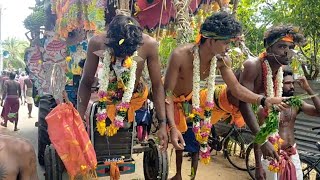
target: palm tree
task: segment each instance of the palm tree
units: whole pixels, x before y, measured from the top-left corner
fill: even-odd
[[[8,38],[2,42],[2,45],[3,51],[8,51],[10,55],[8,56],[10,57],[6,58],[3,59],[4,63],[3,62],[4,69],[9,67],[9,64],[13,69],[25,68],[24,56],[25,50],[28,46],[29,48],[29,43],[26,41],[20,40],[14,37],[12,38]]]

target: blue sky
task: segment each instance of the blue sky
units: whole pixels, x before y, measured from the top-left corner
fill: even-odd
[[[24,34],[28,31],[23,27],[23,21],[32,11],[27,7],[33,7],[35,4],[35,0],[0,0],[0,5],[2,5],[2,9],[1,35],[2,40],[6,39],[9,37],[16,37],[19,39],[27,40],[27,39]]]

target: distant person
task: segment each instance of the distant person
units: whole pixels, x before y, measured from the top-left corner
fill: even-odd
[[[18,122],[18,114],[20,106],[19,102],[19,98],[21,98],[21,90],[20,85],[15,79],[16,74],[12,71],[9,75],[9,80],[5,81],[4,84],[4,89],[2,97],[1,106],[3,106],[1,116],[4,120],[4,122],[1,122],[1,126],[7,127],[7,122],[8,120],[16,125],[14,127],[14,131],[20,130],[17,128]],[[3,105],[3,101],[5,101],[4,106]]]
[[[9,79],[8,74],[8,72],[6,71],[2,71],[2,73],[0,79],[0,98],[1,100],[4,89],[4,82]]]
[[[28,111],[28,118],[32,118],[31,113],[32,112],[33,100],[32,93],[33,95],[33,85],[32,80],[28,77],[27,76],[24,80],[24,84],[23,88],[24,96],[25,103],[27,103]]]
[[[18,79],[19,85],[20,83],[20,88],[23,89],[24,89],[25,84],[24,81],[27,77],[26,75],[25,77],[25,73],[21,73],[20,77]],[[25,93],[24,95],[25,91],[22,91],[22,96],[25,97]],[[26,101],[24,98],[24,103]],[[21,103],[22,105],[23,100]]]

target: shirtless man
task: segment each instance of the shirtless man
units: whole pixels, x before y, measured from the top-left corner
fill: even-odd
[[[28,111],[28,118],[32,118],[31,115],[33,103],[33,97],[32,99],[33,89],[33,85],[32,81],[29,76],[24,79],[24,84],[23,89],[25,102],[27,103]]]
[[[4,120],[4,122],[0,122],[2,126],[7,127],[7,125],[8,119],[10,122],[14,122],[14,131],[18,131],[19,129],[17,128],[19,116],[19,110],[20,106],[19,102],[19,98],[21,98],[21,89],[20,85],[15,79],[16,74],[12,72],[9,75],[9,80],[5,81],[4,84],[4,91],[2,97],[1,106],[3,106],[1,116]],[[5,100],[4,105],[3,104],[3,100],[4,102]]]
[[[9,135],[4,135],[8,133],[6,133],[4,128],[0,127],[0,180],[38,180],[37,172],[36,167],[36,156],[35,151],[31,143],[25,140]]]
[[[241,86],[237,79],[234,75],[231,68],[231,60],[224,54],[228,51],[230,42],[235,38],[241,34],[241,25],[232,16],[225,12],[219,12],[208,17],[202,25],[200,32],[202,36],[198,45],[192,44],[187,44],[179,46],[172,52],[165,78],[166,104],[166,110],[171,134],[175,134],[175,136],[170,138],[174,141],[178,140],[174,138],[179,138],[180,143],[178,149],[176,146],[176,163],[177,173],[172,179],[182,180],[181,176],[182,154],[184,150],[192,153],[191,157],[192,159],[191,166],[193,170],[193,175],[192,179],[194,179],[197,171],[199,152],[200,148],[191,127],[185,107],[192,104],[191,100],[193,88],[193,63],[196,58],[195,52],[199,52],[200,64],[200,80],[204,80],[209,76],[210,70],[210,62],[215,55],[217,59],[217,67],[220,71],[223,79],[234,96],[246,102],[266,105],[270,105],[272,102],[276,103],[280,103],[282,99],[273,99],[258,95]],[[180,132],[184,133],[183,138]],[[213,116],[215,112],[213,110],[212,115]]]
[[[297,180],[303,180],[303,175],[300,162],[299,156],[296,150],[296,146],[294,134],[294,127],[296,118],[299,113],[302,112],[308,115],[313,116],[320,117],[320,100],[319,95],[311,98],[314,105],[309,104],[303,101],[301,108],[290,107],[285,109],[281,111],[280,123],[279,128],[279,133],[280,137],[284,140],[284,144],[282,144],[282,149],[286,150],[291,152],[292,154],[290,158],[296,170],[296,174]],[[256,179],[263,180],[265,179],[270,180],[278,180],[278,175],[268,170],[269,161],[261,158],[256,158]],[[288,70],[284,70],[283,89],[283,96],[290,97],[294,95],[294,85],[295,81],[293,78],[292,72]],[[310,95],[314,95],[315,93],[309,85],[305,77],[301,77],[296,81],[305,92]],[[260,109],[259,118],[260,124],[263,124],[265,117],[264,112],[263,114],[263,109]]]
[[[168,138],[166,127],[165,103],[164,101],[165,97],[163,85],[161,79],[159,58],[158,57],[158,44],[156,40],[145,34],[144,35],[138,23],[134,18],[122,15],[119,15],[114,17],[114,18],[108,26],[106,34],[95,36],[90,39],[87,52],[87,59],[84,66],[78,93],[78,111],[83,118],[91,95],[91,86],[93,84],[99,61],[99,55],[101,58],[102,53],[97,53],[100,51],[104,52],[107,47],[112,49],[115,53],[116,58],[121,58],[132,55],[137,49],[138,53],[136,75],[135,92],[137,91],[140,79],[146,61],[152,85],[153,98],[159,121],[161,122],[161,126],[158,132],[158,136],[160,140],[160,144],[166,151]],[[121,38],[125,40],[123,44],[119,45]],[[105,79],[101,79],[100,81],[105,81]],[[142,40],[139,43],[138,40]]]
[[[303,35],[296,31],[296,28],[291,26],[282,25],[269,28],[264,36],[264,45],[267,51],[263,53],[258,58],[246,60],[243,65],[244,65],[244,69],[241,74],[239,82],[246,87],[256,93],[263,94],[267,94],[266,89],[267,85],[266,80],[263,78],[268,76],[264,74],[263,69],[267,67],[267,63],[269,64],[274,82],[279,69],[279,68],[290,63],[291,58],[292,60],[293,53],[292,49],[297,45],[301,45],[305,43],[305,39]],[[258,122],[250,104],[240,101],[239,103],[239,107],[242,114],[253,134],[257,134],[260,129]],[[278,155],[275,151],[263,152],[265,150],[261,148],[264,158],[274,158],[278,159]],[[260,145],[256,144],[254,145],[255,151],[255,155],[256,159],[261,157]],[[266,141],[262,146],[272,146],[270,142]],[[277,89],[273,87],[272,89]]]

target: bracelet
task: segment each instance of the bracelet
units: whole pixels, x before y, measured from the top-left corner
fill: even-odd
[[[158,119],[158,124],[162,124],[163,123],[167,124],[167,120],[166,119],[162,120],[164,119]]]
[[[266,97],[262,97],[261,102],[260,100],[260,105],[264,107],[265,107],[265,105]]]
[[[171,126],[170,125],[168,130],[170,133],[172,129],[177,127],[174,125]]]

